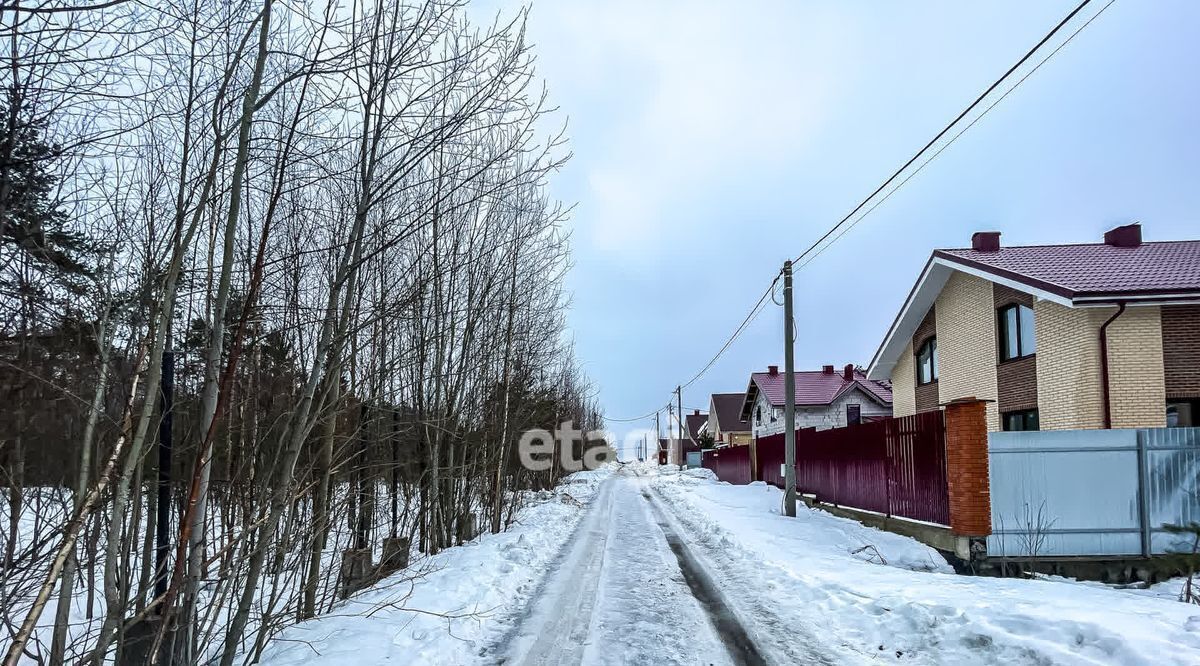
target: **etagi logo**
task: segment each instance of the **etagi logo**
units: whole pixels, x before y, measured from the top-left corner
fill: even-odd
[[[524,432],[518,442],[518,455],[521,465],[533,472],[549,471],[554,465],[556,445],[559,453],[557,457],[563,469],[569,472],[597,469],[616,455],[614,443],[618,440],[610,430],[596,430],[585,433],[574,427],[573,420],[563,422],[553,433],[543,429],[535,429]],[[634,446],[644,440],[643,431],[631,432],[625,439],[626,445]],[[576,442],[581,442],[581,457],[576,457]]]

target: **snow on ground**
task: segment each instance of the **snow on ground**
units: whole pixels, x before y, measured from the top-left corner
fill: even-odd
[[[684,579],[676,558],[651,511],[649,499],[642,494],[643,487],[628,472],[620,472],[599,491],[578,529],[515,632],[482,658],[483,663],[520,664],[524,666],[623,666],[627,664],[683,664],[732,665],[721,639],[708,620],[705,612]]]
[[[549,565],[571,535],[593,493],[613,469],[576,472],[553,491],[537,493],[529,504],[521,509],[511,530],[498,534],[485,534],[476,541],[446,550],[424,560],[420,571],[405,570],[337,605],[331,613],[283,630],[265,650],[261,663],[267,666],[312,666],[354,664],[462,664],[478,662],[480,651],[503,637],[518,620],[526,599],[535,592]]]
[[[781,490],[759,483],[739,487],[715,481],[707,471],[659,472],[647,467],[652,486],[669,504],[696,544],[715,565],[769,594],[781,617],[793,617],[796,631],[820,631],[840,663],[892,661],[919,664],[995,663],[1164,665],[1200,663],[1200,608],[1147,594],[1061,580],[1005,579],[954,575],[936,551],[909,539],[799,505],[796,519],[780,516]]]

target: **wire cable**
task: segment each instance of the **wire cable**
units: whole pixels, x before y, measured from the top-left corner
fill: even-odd
[[[746,317],[713,357],[690,379],[679,386],[680,390],[687,388],[706,373],[759,314],[767,301],[768,297],[772,295],[775,285],[781,276],[777,274],[768,287],[759,298]]]
[[[1093,0],[1083,0],[1020,59],[993,83],[898,169],[856,206],[799,255],[792,263],[798,263],[865,207],[952,129],[978,106],[1009,77],[1033,56],[1069,22]],[[1111,0],[1107,4],[1032,70],[1031,74],[1068,43],[1085,27],[1108,8],[1116,0]],[[996,105],[992,104],[969,125],[968,129],[992,108]],[[1000,98],[1001,100],[1029,76],[1028,74]],[[911,176],[903,181],[900,185],[909,180]],[[961,131],[951,142],[961,135]],[[877,206],[872,206],[868,213]]]
[[[1110,7],[1117,0],[1110,0],[1001,95],[940,147],[914,170],[903,178],[878,201],[871,202],[883,192],[985,100],[1011,76],[1027,62],[1093,0],[1083,0],[1028,51],[888,178],[793,260],[793,272],[801,269],[839,240],[863,219],[886,201],[1037,71]],[[720,348],[701,369],[686,382],[680,385],[678,390],[689,387],[705,374],[759,315],[768,299],[778,305],[773,291],[781,276],[777,274],[746,316]],[[666,405],[644,415],[628,419],[604,418],[613,422],[630,422],[652,417],[671,407],[670,400]]]
[[[612,418],[605,416],[603,421],[622,422],[633,422],[651,418],[654,417],[669,407],[670,403],[669,401],[667,404],[655,410],[640,416],[629,418]]]
[[[881,198],[873,204],[827,243],[797,266],[793,266],[794,272],[804,267],[852,229],[868,215],[886,201],[897,191],[935,159],[1036,72],[1113,4],[1117,0],[1110,0],[1105,5],[1041,60],[1028,72],[987,107],[983,111],[939,148],[934,153]],[[811,246],[806,254],[812,250]]]

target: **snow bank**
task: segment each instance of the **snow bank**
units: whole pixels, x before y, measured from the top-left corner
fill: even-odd
[[[423,560],[421,570],[405,570],[338,605],[331,613],[283,630],[266,648],[261,663],[267,666],[308,666],[385,663],[454,665],[477,662],[482,649],[503,636],[513,626],[529,596],[535,591],[546,570],[572,532],[597,486],[611,473],[612,467],[570,475],[558,489],[532,494],[530,503],[521,509],[512,529],[496,535],[485,534],[474,542],[446,550]]]
[[[780,515],[782,491],[764,484],[733,486],[671,474],[656,474],[651,482],[713,563],[755,580],[779,602],[781,616],[796,618],[797,627],[820,632],[840,651],[840,663],[876,662],[882,659],[929,664],[993,663],[1080,664],[1200,664],[1200,608],[1131,591],[1053,580],[1026,580],[955,576],[937,552],[911,539],[870,528],[800,505],[795,520]]]

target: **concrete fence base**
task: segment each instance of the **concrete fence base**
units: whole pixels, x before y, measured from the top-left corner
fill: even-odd
[[[118,651],[117,666],[146,666],[152,663],[151,656],[156,641],[162,628],[163,618],[152,614],[134,623],[126,629]],[[171,666],[176,663],[182,663],[177,654],[182,646],[175,645],[176,630],[172,625],[163,636],[158,652],[158,659],[152,662],[158,666]]]
[[[352,594],[372,584],[375,571],[372,560],[372,553],[370,549],[348,549],[343,552],[339,581],[339,596],[343,599],[347,598]]]
[[[477,518],[475,514],[471,512],[466,512],[459,515],[456,525],[457,529],[457,544],[460,545],[465,542],[470,541],[478,535],[477,522]]]
[[[385,576],[408,567],[411,542],[409,538],[403,537],[388,537],[383,540],[381,561],[379,566],[381,575]]]

